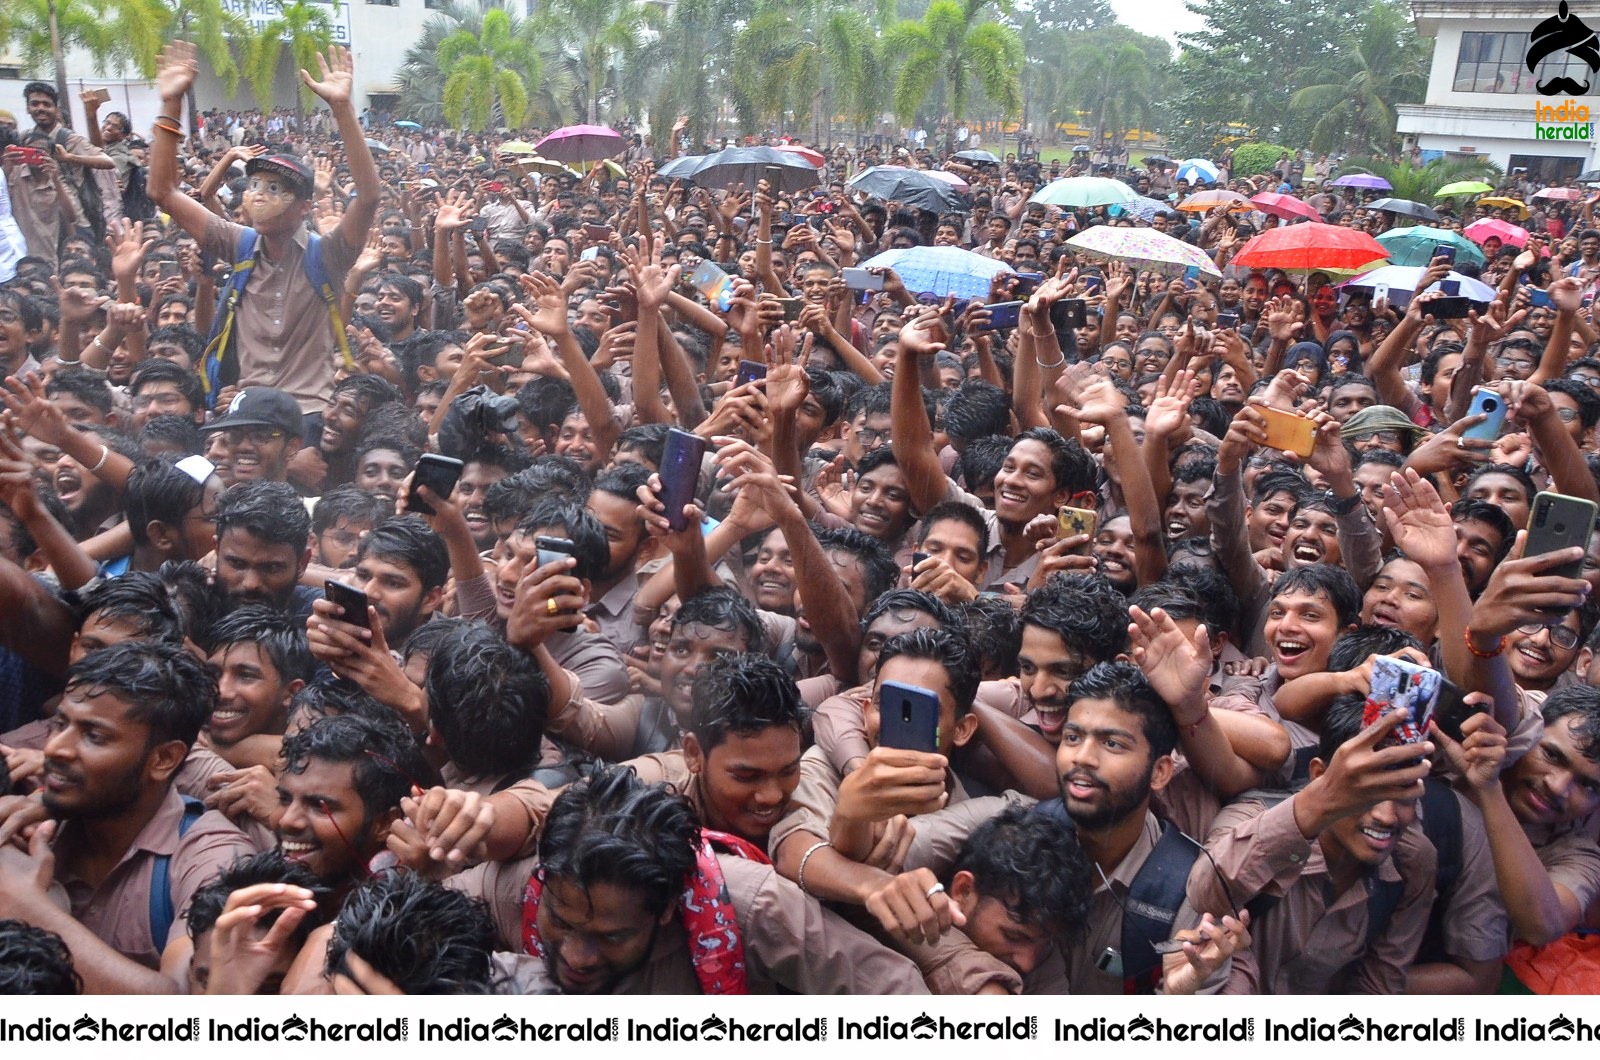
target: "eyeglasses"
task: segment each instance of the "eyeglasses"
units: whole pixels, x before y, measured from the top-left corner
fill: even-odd
[[[275,197],[293,197],[296,193],[275,178],[257,176],[250,179],[246,185],[247,190],[253,193],[263,194]]]
[[[182,394],[172,393],[157,393],[136,395],[130,399],[130,405],[135,411],[147,409],[153,405],[160,409],[176,408],[188,401]]]
[[[1579,418],[1580,414],[1578,410],[1567,408],[1558,408],[1555,410],[1559,419],[1564,423],[1570,423],[1575,421]]]
[[[264,446],[285,435],[283,431],[260,428],[244,428],[238,429],[225,430],[221,432],[224,439],[230,446],[235,446],[245,442],[258,446]]]
[[[1564,650],[1570,650],[1578,646],[1580,637],[1578,632],[1564,625],[1547,625],[1539,623],[1529,623],[1518,627],[1518,631],[1529,636],[1537,635],[1541,630],[1548,630],[1552,644]]]
[[[856,433],[863,447],[871,448],[890,443],[890,430],[876,430],[862,427],[857,429]]]
[[[1355,441],[1359,442],[1374,442],[1380,444],[1400,444],[1401,436],[1399,430],[1377,430],[1363,436]]]

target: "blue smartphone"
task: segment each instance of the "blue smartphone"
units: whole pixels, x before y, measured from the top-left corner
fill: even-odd
[[[1183,279],[1184,279],[1185,286],[1192,289],[1196,286],[1199,276],[1199,266],[1192,265],[1185,268]]]
[[[1547,291],[1539,289],[1534,289],[1530,291],[1530,298],[1529,302],[1530,308],[1549,308],[1552,304],[1550,297]]]
[[[1463,431],[1462,437],[1481,440],[1493,441],[1499,438],[1503,430],[1507,414],[1506,404],[1499,394],[1491,389],[1480,387],[1474,389],[1472,401],[1467,411],[1468,416],[1483,414],[1488,417],[1484,422]]]
[[[892,681],[885,681],[880,684],[878,693],[880,721],[878,742],[880,746],[932,753],[939,753],[939,697],[928,689]]]
[[[991,331],[1008,330],[1014,328],[1018,325],[1020,317],[1020,311],[1024,303],[1020,301],[1013,301],[994,304],[988,307],[990,314],[990,321],[980,330]]]

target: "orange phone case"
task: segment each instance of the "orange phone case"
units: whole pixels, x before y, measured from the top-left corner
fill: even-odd
[[[1266,421],[1266,447],[1290,452],[1307,459],[1313,451],[1315,443],[1315,425],[1311,419],[1297,414],[1264,407],[1260,412]]]

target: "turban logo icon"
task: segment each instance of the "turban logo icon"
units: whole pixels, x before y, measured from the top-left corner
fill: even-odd
[[[1600,71],[1600,38],[1579,18],[1571,13],[1566,0],[1561,1],[1556,16],[1543,21],[1532,31],[1525,63],[1530,72],[1535,72],[1538,64],[1550,56],[1564,53],[1582,60],[1590,72]],[[1589,81],[1579,82],[1572,78],[1559,73],[1537,84],[1538,91],[1544,95],[1584,95],[1591,87]]]

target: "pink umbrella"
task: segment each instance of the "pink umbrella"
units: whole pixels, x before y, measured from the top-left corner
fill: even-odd
[[[1294,196],[1272,192],[1264,192],[1256,195],[1249,200],[1263,212],[1287,220],[1304,219],[1319,222],[1323,220],[1322,216],[1313,206]]]
[[[621,134],[607,127],[592,125],[575,125],[559,129],[549,134],[535,144],[536,151],[545,157],[565,162],[583,162],[606,158],[621,152],[624,147],[624,140]]]
[[[1548,187],[1535,192],[1532,197],[1564,201],[1579,201],[1584,197],[1582,192],[1578,189],[1565,187]]]
[[[792,153],[802,158],[812,166],[820,168],[825,164],[826,160],[822,154],[810,148],[797,144],[782,144],[775,146],[776,150]]]
[[[1484,244],[1489,237],[1498,238],[1502,243],[1520,247],[1524,246],[1529,237],[1528,230],[1496,218],[1486,218],[1474,222],[1463,229],[1463,234],[1480,245]]]

